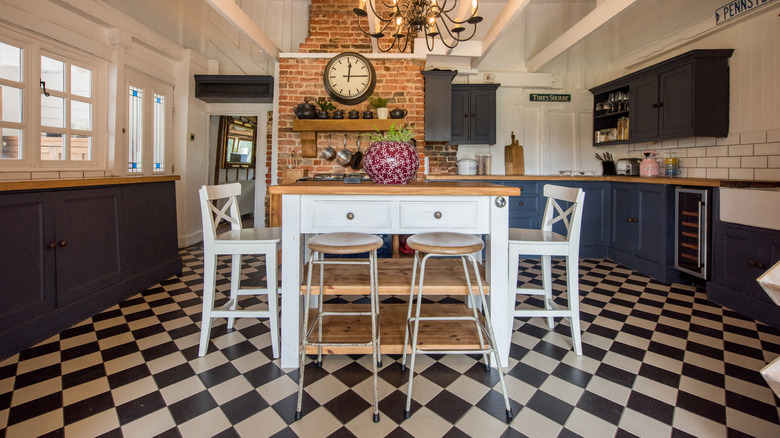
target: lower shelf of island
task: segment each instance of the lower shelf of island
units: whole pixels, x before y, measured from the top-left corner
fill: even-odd
[[[386,301],[380,305],[380,333],[382,354],[403,354],[404,335],[413,265],[413,258],[379,258],[378,279],[380,301]],[[473,316],[473,311],[465,305],[468,292],[460,260],[451,258],[428,259],[426,266],[422,315],[451,316]],[[429,322],[421,323],[420,344],[427,349],[469,350],[479,348],[480,344],[475,325],[461,321],[447,322]],[[325,295],[357,296],[368,294],[369,281],[367,265],[325,265],[325,283],[323,288]],[[323,335],[323,341],[347,343],[369,342],[371,332],[371,316],[335,316],[325,319]],[[335,347],[323,347],[323,354],[371,354],[371,347]],[[364,299],[365,304],[330,304],[331,310],[358,311],[369,311],[368,299]],[[319,291],[319,270],[315,268],[312,278],[312,302],[316,302],[316,295]],[[448,300],[444,303],[434,301],[446,296],[460,296],[459,303]],[[484,267],[480,266],[481,276],[485,293],[489,294],[489,288],[484,279]],[[473,294],[478,295],[478,287],[470,271]],[[317,346],[309,346],[306,354],[317,354]],[[300,294],[305,294],[307,278],[303,278]],[[310,322],[316,317],[317,309],[310,309]],[[316,328],[310,339],[316,339],[317,333]],[[326,296],[325,309],[329,310]],[[306,266],[304,276],[309,271]]]

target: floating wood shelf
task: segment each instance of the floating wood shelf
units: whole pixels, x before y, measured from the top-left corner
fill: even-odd
[[[394,123],[400,127],[405,126],[404,119],[293,119],[293,132],[301,132],[301,156],[304,158],[315,158],[317,155],[317,132],[366,132],[387,131]]]
[[[389,130],[394,123],[399,127],[404,125],[404,119],[293,119],[293,132],[325,132],[329,131],[350,132],[375,132],[376,130],[385,131]]]

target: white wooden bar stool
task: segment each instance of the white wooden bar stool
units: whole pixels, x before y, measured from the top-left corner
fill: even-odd
[[[516,291],[514,298],[518,294],[543,296],[545,305],[543,309],[531,308],[515,308],[512,317],[546,317],[550,329],[554,327],[554,317],[565,317],[569,322],[574,350],[577,355],[582,355],[579,310],[579,287],[578,264],[582,214],[585,192],[580,188],[563,187],[548,184],[542,189],[547,202],[543,218],[541,229],[527,229],[509,228],[509,288],[515,287]],[[536,255],[541,256],[542,288],[529,287],[517,288],[519,256],[522,255]],[[565,256],[566,269],[568,308],[561,308],[553,301],[552,292],[551,256]],[[553,227],[556,222],[562,222],[566,231],[565,235],[554,232]],[[562,202],[571,204],[564,210]]]
[[[378,369],[381,365],[381,356],[379,326],[379,306],[377,272],[377,250],[383,246],[383,240],[379,237],[371,234],[348,232],[338,232],[318,235],[308,240],[307,245],[311,252],[308,263],[307,283],[304,304],[303,334],[300,351],[299,384],[295,419],[301,419],[302,402],[304,383],[304,369],[307,345],[317,346],[318,353],[317,364],[322,365],[322,346],[345,347],[372,346],[372,352],[374,401],[373,406],[373,422],[379,422],[378,395]],[[324,268],[326,264],[335,265],[369,265],[369,275],[368,295],[370,302],[370,311],[324,311],[323,306]],[[323,340],[323,318],[336,316],[371,316],[371,332],[370,341],[361,343],[332,340]],[[309,326],[309,318],[312,275],[314,264],[319,265],[318,314]],[[364,253],[369,252],[369,261],[357,259],[325,259],[323,254],[338,254],[343,255]],[[317,340],[310,340],[310,338],[317,327]]]
[[[415,256],[408,308],[404,347],[401,368],[405,370],[407,349],[411,332],[411,353],[405,417],[410,417],[415,359],[418,352],[425,354],[483,354],[486,368],[490,369],[489,357],[492,356],[498,372],[505,403],[507,420],[511,420],[513,416],[504,379],[504,374],[497,356],[495,338],[481,277],[476,260],[472,254],[483,250],[484,244],[481,239],[472,235],[448,232],[430,232],[410,236],[407,240],[407,245],[415,251]],[[432,257],[451,257],[458,255],[461,259],[473,314],[469,316],[420,316],[421,312],[426,261]],[[441,322],[452,321],[473,321],[479,341],[479,348],[460,349],[456,346],[452,349],[428,347],[420,343],[418,338],[421,321]],[[480,301],[476,300],[472,290],[468,266],[466,260],[470,260],[478,287]],[[415,315],[411,316],[414,300],[414,291],[418,265],[420,271],[416,302]],[[482,315],[478,315],[478,307],[482,307]]]
[[[236,197],[241,193],[241,185],[237,183],[212,186],[202,186],[199,191],[203,229],[204,269],[203,307],[199,351],[199,356],[204,356],[208,348],[212,319],[217,318],[228,318],[228,330],[232,329],[235,317],[269,318],[271,333],[272,354],[275,358],[279,357],[279,328],[277,282],[277,254],[280,249],[281,235],[281,228],[242,228],[241,217]],[[266,278],[267,286],[263,288],[241,288],[242,257],[244,254],[265,255]],[[214,309],[217,259],[218,255],[231,255],[230,300],[219,308]],[[268,310],[243,310],[236,308],[240,295],[267,295]],[[231,230],[217,235],[217,227],[223,219],[231,225]],[[220,208],[215,207],[212,201],[225,199],[226,203]]]

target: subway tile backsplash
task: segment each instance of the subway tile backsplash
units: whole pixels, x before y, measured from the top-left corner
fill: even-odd
[[[697,178],[706,178],[780,181],[780,129],[773,130],[739,133],[731,133],[726,138],[694,137],[665,141],[653,144],[633,144],[629,146],[629,156],[641,157],[644,150],[656,150],[660,156],[667,152],[675,152],[680,159],[681,176]]]

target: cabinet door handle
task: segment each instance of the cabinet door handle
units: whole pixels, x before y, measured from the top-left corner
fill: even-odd
[[[354,214],[352,212],[348,212],[346,216],[347,219],[349,220],[353,220],[354,218]]]
[[[761,262],[756,262],[752,260],[748,260],[748,265],[751,267],[756,267],[760,269],[763,269],[767,266]]]
[[[467,112],[465,115],[464,113],[464,118],[468,118],[469,116],[469,115]]]
[[[55,249],[57,245],[57,242],[55,241],[53,241],[49,243],[48,247],[51,249]]]
[[[472,113],[471,116],[473,118],[477,117],[476,116],[475,113]]]
[[[434,216],[436,219],[440,219],[442,217],[442,213],[440,211],[436,211],[434,214]]]
[[[657,103],[653,103],[652,106],[651,104],[652,108],[658,108],[663,106],[663,103],[659,103],[661,102]]]
[[[67,240],[61,240],[63,241],[59,242],[60,247],[66,247],[68,244]]]
[[[638,222],[638,218],[629,217],[628,219],[627,217],[627,221],[632,223],[636,223]]]

